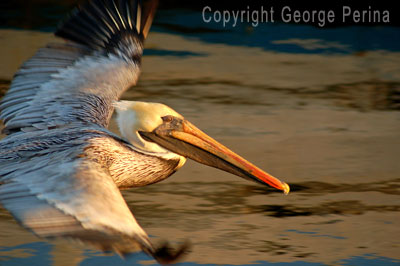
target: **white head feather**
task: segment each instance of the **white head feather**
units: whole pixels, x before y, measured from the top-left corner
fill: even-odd
[[[114,103],[117,113],[117,122],[121,135],[128,140],[137,148],[145,152],[156,153],[162,158],[169,159],[180,157],[181,159],[181,164],[183,165],[185,158],[167,150],[155,143],[144,140],[138,132],[140,131],[151,132],[163,123],[162,117],[170,115],[183,119],[183,116],[178,113],[171,108],[161,103],[155,103],[135,101],[119,101]]]

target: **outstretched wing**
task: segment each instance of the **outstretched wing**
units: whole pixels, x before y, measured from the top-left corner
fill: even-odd
[[[77,238],[91,242],[101,244],[103,249],[109,250],[119,243],[130,240],[146,250],[153,250],[146,234],[137,223],[125,202],[119,190],[113,181],[106,168],[85,155],[85,149],[90,147],[92,138],[104,143],[118,143],[104,132],[85,129],[68,129],[68,136],[60,137],[57,129],[41,136],[30,133],[31,137],[26,140],[21,137],[5,139],[0,144],[0,184],[0,202],[13,214],[16,219],[39,236],[48,237],[64,236]]]
[[[154,15],[156,1],[152,1],[144,9],[138,0],[133,1],[127,0],[92,0],[74,11],[70,16],[59,28],[55,34],[68,42],[51,44],[41,49],[29,60],[25,62],[16,74],[9,90],[2,100],[0,107],[0,119],[4,120],[6,134],[57,128],[73,122],[92,123],[107,127],[113,111],[113,102],[117,100],[126,89],[135,84],[138,78],[140,61],[143,49],[143,42],[147,34]]]
[[[107,169],[98,159],[85,152],[93,145],[102,144],[106,147],[127,149],[118,138],[101,129],[68,127],[44,132],[34,132],[23,134],[30,137],[17,134],[0,141],[0,203],[25,227],[42,237],[68,237],[78,239],[92,244],[103,250],[115,251],[122,254],[143,250],[161,262],[176,258],[181,254],[162,253],[153,247],[147,235],[137,222],[128,207]],[[60,131],[67,131],[68,135],[60,135]],[[107,153],[101,156],[107,157]]]
[[[69,42],[52,44],[38,51],[36,55],[25,63],[17,73],[8,92],[0,103],[1,117],[5,123],[5,132],[11,135],[0,141],[0,203],[11,212],[20,223],[40,236],[47,237],[71,237],[94,244],[105,250],[113,250],[123,254],[142,249],[161,262],[167,262],[176,258],[183,252],[184,248],[172,255],[166,246],[158,250],[154,249],[146,234],[136,221],[104,164],[99,162],[100,158],[108,157],[101,153],[98,158],[94,158],[85,153],[95,139],[106,146],[124,148],[123,141],[103,128],[107,126],[113,109],[112,104],[128,88],[136,82],[139,72],[139,65],[143,47],[143,41],[147,34],[154,14],[154,3],[145,12],[139,1],[121,0],[92,0],[74,12],[61,26],[56,35],[65,38]]]

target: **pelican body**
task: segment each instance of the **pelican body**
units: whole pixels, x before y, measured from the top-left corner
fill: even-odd
[[[120,189],[149,185],[164,180],[184,165],[187,158],[284,191],[289,193],[289,186],[250,163],[201,131],[174,110],[164,104],[133,101],[118,101],[123,92],[136,84],[139,74],[144,41],[147,36],[155,12],[156,2],[152,0],[143,6],[140,1],[120,0],[92,0],[77,8],[61,25],[56,32],[56,36],[64,38],[65,42],[50,44],[24,63],[16,74],[8,91],[0,103],[0,119],[4,121],[6,137],[0,141],[0,203],[25,227],[40,237],[70,237],[90,243],[102,249],[127,254],[141,249],[162,263],[170,263],[186,251],[186,245],[174,252],[165,246],[158,248],[153,246],[144,230],[138,224],[120,193]],[[121,137],[107,130],[114,108],[117,112],[117,121]]]

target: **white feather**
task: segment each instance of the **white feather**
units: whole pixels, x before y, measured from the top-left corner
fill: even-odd
[[[140,135],[139,131],[151,132],[163,123],[162,116],[172,115],[176,117],[183,118],[183,116],[164,104],[134,101],[119,101],[112,104],[116,108],[117,114],[117,122],[121,135],[128,140],[139,150],[148,154],[152,154],[165,159],[174,159],[179,158],[180,162],[179,167],[183,166],[186,160],[185,158],[177,154],[167,150],[155,143],[144,140]]]

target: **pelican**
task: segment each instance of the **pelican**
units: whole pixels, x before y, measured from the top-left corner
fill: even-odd
[[[114,251],[122,255],[142,250],[161,263],[170,263],[186,251],[185,245],[174,251],[167,246],[156,247],[134,218],[121,194],[120,189],[149,185],[165,179],[183,166],[187,158],[278,189],[288,193],[289,186],[244,159],[198,129],[180,114],[164,104],[134,101],[119,101],[121,94],[137,82],[139,74],[144,41],[148,34],[156,8],[156,0],[143,5],[138,0],[92,0],[77,8],[58,28],[54,35],[64,38],[64,42],[50,44],[40,50],[19,69],[0,105],[0,118],[4,121],[6,137],[0,141],[0,202],[15,218],[23,226],[38,236],[48,238],[61,237],[77,239],[94,245],[104,250]],[[115,134],[107,129],[114,109],[117,113],[117,122],[121,136]]]

